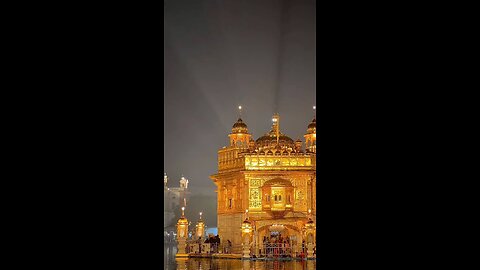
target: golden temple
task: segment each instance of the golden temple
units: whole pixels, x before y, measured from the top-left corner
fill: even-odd
[[[302,242],[308,238],[309,242],[314,242],[315,233],[308,233],[316,219],[316,118],[311,121],[304,136],[305,143],[300,140],[295,141],[280,131],[280,116],[276,114],[272,118],[273,123],[272,128],[269,132],[254,141],[252,135],[248,133],[248,127],[240,117],[234,125],[229,135],[230,145],[218,150],[218,173],[210,176],[217,187],[218,231],[222,242],[231,241],[233,253],[242,253],[242,243],[246,243],[242,236],[242,225],[249,223],[253,232],[250,237],[250,248],[256,252],[260,247],[265,236],[269,237],[273,233],[278,233],[292,240],[292,245],[301,246]]]

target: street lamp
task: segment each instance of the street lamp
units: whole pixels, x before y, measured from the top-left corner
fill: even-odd
[[[242,258],[250,258],[250,240],[252,233],[252,227],[251,223],[248,219],[248,210],[247,208],[245,212],[246,214],[246,219],[243,221],[241,229],[242,230],[242,234],[243,254]]]

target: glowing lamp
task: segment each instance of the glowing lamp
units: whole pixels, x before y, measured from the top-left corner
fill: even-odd
[[[251,231],[252,233],[252,228],[251,223],[252,222],[248,221],[248,217],[242,224],[242,228],[241,226],[242,231],[242,235],[250,235]]]
[[[177,222],[176,226],[177,228],[177,233],[181,239],[187,236],[188,228],[188,221],[185,217],[184,213],[185,207],[182,207],[182,215]]]
[[[201,237],[205,234],[205,229],[206,227],[204,221],[202,219],[202,212],[200,212],[200,218],[195,227],[196,227],[196,234],[195,232],[196,237],[200,238]]]

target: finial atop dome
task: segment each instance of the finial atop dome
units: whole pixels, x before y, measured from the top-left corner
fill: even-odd
[[[280,118],[278,113],[273,114],[272,123],[273,121],[272,130],[274,130],[276,135],[277,146],[279,143],[279,123]]]

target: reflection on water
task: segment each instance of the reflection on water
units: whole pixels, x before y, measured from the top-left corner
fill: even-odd
[[[164,261],[165,263],[164,270],[192,270],[196,269],[203,270],[241,270],[239,269],[252,270],[312,270],[316,269],[316,261],[312,260],[304,261],[256,261],[232,259],[218,259],[196,258],[182,258],[184,259],[175,258],[176,251],[176,247],[172,245],[164,245]]]

